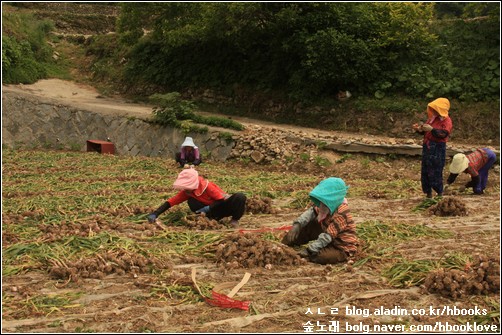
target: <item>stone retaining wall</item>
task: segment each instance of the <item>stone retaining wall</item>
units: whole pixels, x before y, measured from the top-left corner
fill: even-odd
[[[115,154],[135,156],[156,156],[173,158],[186,135],[178,129],[152,124],[144,120],[129,117],[104,115],[94,112],[55,103],[51,101],[17,93],[4,92],[2,99],[2,146],[10,148],[35,148],[40,147],[87,151],[87,140],[100,140],[114,142]],[[217,161],[223,161],[227,159],[235,143],[219,137],[219,131],[210,131],[205,134],[187,134],[193,137],[204,158],[210,158]]]

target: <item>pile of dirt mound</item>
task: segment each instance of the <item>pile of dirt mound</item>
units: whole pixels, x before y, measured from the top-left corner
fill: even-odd
[[[274,265],[297,265],[306,263],[306,260],[302,259],[293,249],[277,242],[262,239],[259,235],[234,233],[228,236],[229,237],[217,246],[216,257],[216,261],[228,269],[243,268],[264,267],[269,269]]]
[[[166,259],[162,259],[154,257],[148,258],[140,254],[130,253],[125,250],[119,250],[115,251],[109,251],[89,257],[78,260],[67,264],[57,260],[51,261],[52,265],[49,270],[49,274],[56,279],[70,280],[78,283],[79,278],[93,278],[100,279],[107,275],[115,273],[122,276],[126,273],[138,274],[139,273],[149,273],[153,269],[159,270],[172,268],[172,263]]]
[[[425,289],[431,293],[437,293],[444,296],[451,297],[455,299],[468,295],[474,295],[478,294],[483,295],[499,292],[500,272],[500,257],[489,257],[482,255],[477,255],[472,263],[465,271],[456,269],[446,269],[442,268],[430,273],[426,278],[424,284]]]
[[[247,198],[246,203],[246,211],[247,213],[258,214],[273,214],[277,212],[277,210],[273,208],[272,207],[272,199],[268,197],[262,197],[255,195],[256,196],[249,197]]]
[[[41,232],[45,233],[45,239],[48,243],[66,236],[73,236],[88,237],[90,233],[99,233],[102,229],[97,222],[81,223],[76,223],[63,221],[59,224],[39,224],[38,227]]]
[[[215,230],[228,228],[225,225],[214,219],[210,219],[204,215],[200,215],[194,214],[196,215],[188,215],[183,221],[187,227],[191,229],[204,230]]]
[[[152,236],[161,228],[154,224],[146,223],[139,224],[133,223],[121,223],[112,221],[108,221],[98,216],[94,216],[85,221],[79,222],[62,221],[58,224],[39,224],[38,227],[44,234],[44,242],[50,242],[55,241],[65,237],[71,236],[88,237],[104,231],[117,231],[121,232],[142,231],[147,236]]]
[[[441,199],[438,203],[430,207],[429,210],[430,214],[438,216],[467,216],[468,214],[467,208],[465,203],[461,200],[457,198],[453,197],[446,197]]]

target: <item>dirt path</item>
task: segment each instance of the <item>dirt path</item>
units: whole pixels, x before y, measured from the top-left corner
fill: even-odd
[[[106,98],[100,95],[93,87],[73,82],[56,79],[41,80],[31,85],[3,85],[1,89],[5,92],[16,92],[27,93],[37,97],[49,99],[67,104],[76,108],[98,112],[109,115],[126,116],[141,118],[148,118],[151,114],[152,110],[152,106],[141,105],[130,103],[118,98]]]
[[[83,109],[87,109],[105,114],[148,119],[151,115],[153,106],[128,102],[120,97],[103,97],[93,87],[59,79],[45,79],[30,85],[2,85],[3,92],[24,92],[41,98],[50,99]],[[289,131],[305,138],[319,139],[341,143],[349,143],[354,142],[372,145],[421,145],[421,138],[414,136],[410,133],[410,138],[406,139],[355,133],[326,131],[322,130],[268,122],[244,117],[232,116],[232,118],[246,126],[256,126],[280,129],[284,131]],[[450,142],[448,147],[458,151],[464,151],[479,147],[485,147],[487,144],[479,143],[466,144]],[[499,146],[491,147],[499,153]],[[201,114],[208,114],[201,111]]]

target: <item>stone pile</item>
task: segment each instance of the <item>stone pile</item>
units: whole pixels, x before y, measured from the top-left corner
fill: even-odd
[[[236,144],[232,150],[229,157],[231,159],[251,159],[252,162],[259,164],[268,164],[273,163],[281,165],[289,165],[298,160],[309,161],[313,161],[315,156],[317,156],[317,145],[311,140],[300,137],[288,131],[281,130],[276,128],[268,128],[257,126],[249,126],[243,134],[236,137]]]

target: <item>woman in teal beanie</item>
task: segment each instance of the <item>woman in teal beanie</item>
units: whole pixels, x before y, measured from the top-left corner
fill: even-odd
[[[301,256],[307,258],[314,263],[325,264],[332,264],[346,261],[354,256],[357,250],[358,242],[355,224],[350,213],[348,204],[345,198],[348,187],[342,179],[331,177],[321,181],[308,195],[314,204],[293,222],[293,227],[283,238],[282,243],[291,246],[298,246],[310,243],[307,247],[299,252]]]

